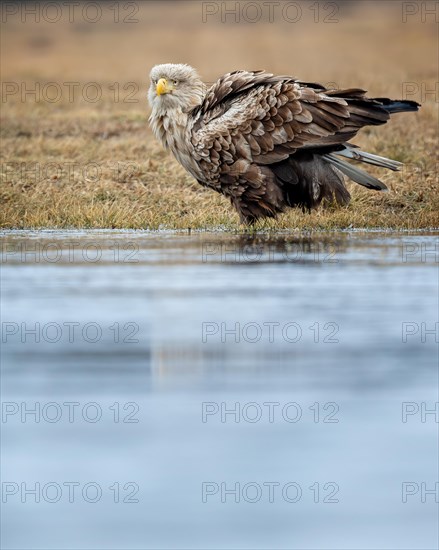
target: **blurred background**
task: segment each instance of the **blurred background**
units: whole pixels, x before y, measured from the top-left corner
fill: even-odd
[[[6,549],[151,549],[228,548],[434,550],[438,539],[437,354],[437,231],[406,233],[349,231],[242,235],[236,233],[62,230],[1,230],[2,381],[2,547]],[[224,72],[240,68],[266,70],[338,87],[364,87],[373,95],[413,99],[425,105],[410,127],[395,120],[397,146],[403,133],[407,150],[416,132],[416,153],[433,160],[437,112],[437,2],[123,2],[2,3],[1,68],[2,165],[12,160],[145,158],[152,151],[162,176],[166,154],[158,151],[148,128],[146,95],[149,69],[159,62],[186,62],[197,68],[205,81],[211,82]],[[294,403],[286,420],[281,411],[287,403]],[[265,403],[276,403],[272,422]],[[281,329],[290,322],[297,328],[285,335]],[[71,338],[66,323],[80,328]],[[279,327],[271,339],[267,322]],[[66,403],[77,404],[70,420]],[[32,206],[23,205],[23,215],[32,216]],[[391,134],[387,127],[380,130],[383,141]],[[68,484],[78,484],[71,500]],[[267,486],[278,483],[272,499]],[[293,483],[286,496],[281,488]]]
[[[150,70],[156,63],[177,62],[192,64],[208,84],[226,72],[238,69],[262,69],[335,88],[362,87],[372,96],[411,99],[423,104],[419,113],[396,116],[386,127],[364,129],[354,142],[363,148],[405,163],[404,171],[398,174],[376,171],[392,192],[385,196],[368,192],[356,185],[353,195],[359,207],[344,217],[342,209],[331,217],[339,227],[369,223],[373,227],[434,227],[438,160],[435,152],[437,140],[439,89],[437,73],[437,2],[387,2],[120,2],[110,3],[2,3],[1,61],[2,183],[1,198],[5,206],[0,215],[1,227],[171,227],[184,228],[237,223],[226,199],[199,187],[153,138],[147,121],[149,112],[147,97]],[[292,210],[282,218],[286,227],[303,227],[304,220]],[[370,212],[366,222],[361,213]],[[314,215],[313,225],[321,221]]]
[[[396,96],[409,95],[420,102],[422,89],[434,90],[437,79],[437,4],[433,2],[269,2],[153,2],[79,3],[23,3],[5,2],[2,6],[2,80],[32,82],[99,82],[110,98],[114,91],[107,88],[112,83],[134,82],[140,87],[131,97],[144,102],[149,71],[156,63],[179,62],[194,65],[207,82],[212,82],[222,74],[235,69],[264,69],[271,72],[292,75],[303,80],[363,87],[373,94]],[[116,107],[133,108],[133,104],[123,103]],[[407,81],[420,85],[406,87]]]

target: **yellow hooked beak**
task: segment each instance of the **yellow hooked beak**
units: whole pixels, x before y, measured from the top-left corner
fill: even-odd
[[[156,92],[160,97],[160,95],[170,93],[173,89],[172,87],[165,78],[161,78],[157,83],[156,88]]]

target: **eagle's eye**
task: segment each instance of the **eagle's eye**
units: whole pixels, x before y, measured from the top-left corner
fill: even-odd
[[[179,80],[173,80],[173,85],[176,86],[177,86],[179,82],[177,81]]]

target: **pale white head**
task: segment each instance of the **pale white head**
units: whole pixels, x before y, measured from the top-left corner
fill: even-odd
[[[205,96],[206,88],[195,69],[185,64],[163,64],[154,66],[150,73],[150,87],[148,93],[149,102],[153,110],[159,113],[164,113],[173,109],[178,109],[184,112],[188,112],[196,106],[200,105]]]

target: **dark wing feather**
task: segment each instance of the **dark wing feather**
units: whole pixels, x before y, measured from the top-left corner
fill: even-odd
[[[301,83],[290,77],[274,75],[260,71],[255,72],[238,71],[224,75],[209,89],[202,104],[197,110],[198,120],[194,127],[195,134],[203,128],[202,135],[198,135],[198,147],[206,145],[216,147],[221,152],[222,147],[214,144],[224,140],[225,135],[229,133],[236,153],[258,164],[270,164],[284,160],[302,148],[317,147],[321,145],[338,145],[351,139],[363,125],[382,124],[388,120],[389,114],[380,103],[364,97],[365,92],[359,89],[339,90],[325,90],[322,85]],[[233,162],[229,154],[225,156],[227,164]]]
[[[266,85],[274,83],[280,80],[288,80],[295,81],[291,77],[281,76],[275,76],[262,70],[254,71],[246,71],[238,70],[224,75],[209,89],[203,102],[199,108],[202,114],[204,115],[212,111],[218,105],[225,100],[229,101],[241,93],[251,88],[260,84]]]
[[[301,83],[290,77],[274,75],[260,71],[254,72],[237,71],[223,76],[207,93],[203,102],[193,113],[192,144],[194,148],[194,159],[202,169],[205,184],[230,197],[244,222],[251,223],[261,217],[274,216],[288,206],[316,207],[323,200],[335,200],[340,204],[347,204],[350,196],[343,184],[343,173],[362,185],[376,189],[386,188],[380,182],[332,155],[337,152],[348,158],[356,158],[383,166],[381,160],[365,156],[362,152],[351,154],[346,144],[363,126],[383,124],[388,120],[391,110],[404,108],[366,98],[364,91],[359,89],[339,90],[325,90],[322,85]]]

